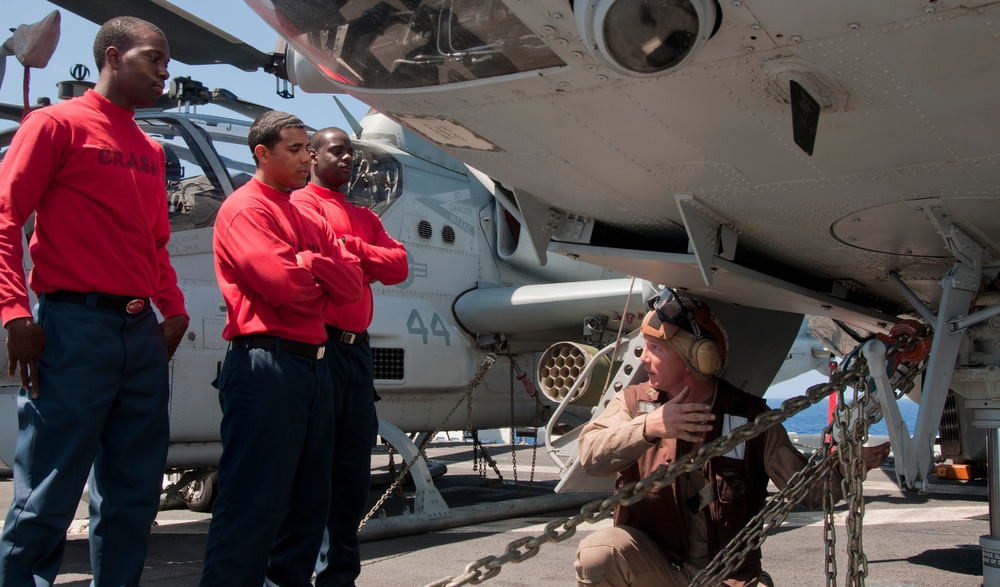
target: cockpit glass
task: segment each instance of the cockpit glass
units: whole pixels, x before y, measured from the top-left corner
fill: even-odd
[[[352,177],[345,196],[349,203],[368,208],[379,216],[402,194],[402,167],[398,160],[384,150],[374,145],[363,143],[353,142],[354,154]]]
[[[500,0],[320,0],[247,0],[255,9],[298,50],[334,80],[350,85],[378,89],[415,88],[475,80],[561,66],[566,64]]]
[[[194,114],[185,115],[186,125],[171,117],[141,113],[137,117],[137,124],[164,148],[166,162],[165,169],[168,214],[173,232],[213,226],[219,208],[227,195],[227,182],[236,190],[253,177],[256,168],[246,141],[250,123],[210,116]],[[395,156],[379,146],[362,141],[355,141],[352,176],[346,190],[346,199],[353,204],[365,207],[380,215],[403,193],[403,165]]]
[[[210,226],[214,223],[215,215],[225,196],[221,188],[210,174],[206,174],[198,159],[197,148],[192,148],[186,132],[178,125],[172,121],[164,119],[147,119],[139,122],[140,126],[163,147],[166,161],[165,176],[168,204],[168,214],[173,232]]]
[[[165,156],[165,176],[167,196],[168,215],[173,232],[212,226],[218,210],[225,198],[226,192],[219,175],[225,172],[236,188],[243,177],[250,179],[255,167],[250,160],[250,154],[245,142],[245,129],[241,139],[238,135],[234,140],[243,140],[241,149],[236,149],[237,145],[229,145],[203,128],[203,121],[191,119],[192,124],[186,128],[173,118],[139,115],[136,122],[143,130],[163,147]],[[213,146],[224,163],[225,169],[214,169],[192,133],[199,135],[202,142]],[[233,147],[235,152],[229,158],[223,150],[224,145]]]

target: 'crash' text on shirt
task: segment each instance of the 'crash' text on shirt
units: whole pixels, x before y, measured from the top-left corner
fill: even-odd
[[[104,165],[112,165],[125,168],[131,170],[136,170],[153,175],[162,175],[163,172],[158,162],[151,161],[145,156],[136,156],[134,152],[126,154],[115,149],[109,148],[102,148],[98,154],[98,162]]]

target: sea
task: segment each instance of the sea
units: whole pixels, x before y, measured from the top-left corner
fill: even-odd
[[[821,434],[828,422],[828,404],[826,398],[800,412],[783,423],[788,432],[794,432],[800,434]],[[919,405],[911,400],[904,398],[898,402],[902,419],[906,422],[908,430],[911,436],[915,429]],[[884,419],[872,425],[869,429],[869,435],[888,435]],[[765,398],[769,407],[775,409],[779,408],[785,399]]]

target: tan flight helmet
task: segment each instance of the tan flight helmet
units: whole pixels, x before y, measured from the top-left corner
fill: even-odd
[[[641,333],[666,341],[677,350],[696,376],[706,378],[714,374],[725,365],[728,351],[728,337],[720,319],[708,305],[700,300],[679,296],[672,288],[665,288],[650,303],[651,311],[645,316],[641,326]]]

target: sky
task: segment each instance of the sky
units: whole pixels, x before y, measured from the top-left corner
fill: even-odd
[[[61,12],[61,39],[45,70],[32,69],[28,103],[33,104],[38,96],[50,96],[55,102],[57,81],[72,79],[69,73],[74,64],[82,63],[90,69],[89,81],[96,82],[97,74],[92,55],[93,41],[99,26],[81,18],[44,0],[6,0],[0,13],[0,44],[10,37],[9,30],[20,25],[38,22],[53,10]],[[275,78],[263,72],[247,73],[228,65],[189,66],[172,60],[168,68],[171,76],[187,76],[202,82],[208,89],[225,88],[242,99],[293,113],[314,129],[332,125],[349,128],[331,96],[324,94],[307,94],[296,89],[295,99],[287,100],[275,95]],[[266,53],[273,51],[278,35],[241,0],[174,0],[174,4]],[[22,104],[23,68],[14,56],[7,57],[7,72],[0,91],[0,102]],[[350,112],[359,120],[368,109],[363,103],[346,95],[340,97]],[[215,106],[202,106],[197,111],[222,116],[236,116],[231,111]],[[6,121],[0,121],[0,128],[5,128]]]

